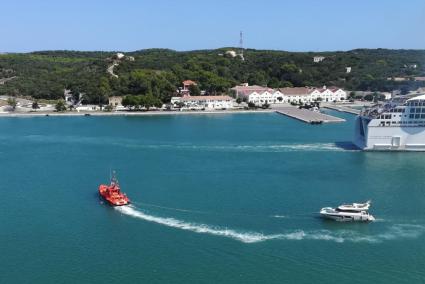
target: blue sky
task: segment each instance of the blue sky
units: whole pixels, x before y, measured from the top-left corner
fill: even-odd
[[[73,50],[116,50],[129,51],[148,48],[168,48],[180,50],[207,49],[238,45],[240,29],[244,32],[245,47],[249,48],[297,51],[316,51],[347,50],[357,48],[402,48],[425,49],[425,0],[297,0],[293,1],[277,0],[228,0],[122,0],[118,1],[104,0],[0,0],[0,52],[17,52],[64,49]]]

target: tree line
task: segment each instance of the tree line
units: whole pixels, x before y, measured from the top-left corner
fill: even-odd
[[[398,82],[386,78],[425,76],[425,50],[415,50],[359,49],[345,52],[295,52],[256,50],[250,49],[244,50],[245,60],[226,55],[226,51],[234,48],[180,52],[164,49],[153,49],[131,52],[126,54],[134,57],[135,61],[123,60],[113,71],[119,78],[111,77],[105,70],[111,64],[114,53],[110,52],[45,51],[23,54],[0,54],[0,78],[16,76],[16,78],[0,86],[0,95],[25,96],[37,99],[59,99],[63,97],[64,89],[70,89],[75,98],[81,98],[83,103],[106,104],[109,96],[150,96],[166,103],[177,93],[182,81],[189,79],[197,82],[197,87],[191,87],[192,94],[199,95],[201,89],[208,95],[227,93],[232,86],[246,82],[252,85],[268,86],[273,88],[284,87],[309,86],[320,87],[324,85],[341,87],[350,90],[375,91],[390,91],[394,89],[410,90],[424,85],[424,82],[406,81]],[[313,57],[318,55],[326,57],[321,63],[313,63]],[[352,72],[346,73],[346,67],[351,67]],[[143,106],[135,103],[134,108]]]

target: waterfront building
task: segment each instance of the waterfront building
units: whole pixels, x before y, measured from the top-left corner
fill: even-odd
[[[230,109],[234,107],[234,99],[229,96],[185,96],[181,97],[172,97],[171,102],[175,107],[179,104],[184,104],[183,108],[194,109],[208,109],[212,110],[217,109]]]
[[[246,84],[243,85],[237,86],[231,89],[235,92],[236,97],[243,98],[247,101],[260,106],[264,104],[273,104],[296,103],[302,102],[303,103],[307,103],[319,100],[326,102],[342,101],[347,99],[347,92],[341,89],[334,87],[329,89],[324,86],[322,89],[306,87],[291,87],[276,89],[272,89],[267,87],[255,86],[249,86]]]
[[[109,105],[110,105],[115,108],[119,106],[122,106],[122,100],[123,98],[119,96],[113,96],[108,98]]]

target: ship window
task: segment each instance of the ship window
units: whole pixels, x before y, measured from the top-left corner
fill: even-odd
[[[392,124],[396,124],[396,122],[394,121],[392,121]]]
[[[411,119],[415,118],[414,117],[414,114],[410,114],[409,117]]]
[[[415,116],[415,120],[416,119],[420,118],[420,114],[416,114]]]
[[[425,118],[425,114],[421,114],[421,118],[424,119]]]

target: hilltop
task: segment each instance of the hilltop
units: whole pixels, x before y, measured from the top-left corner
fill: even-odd
[[[84,93],[84,101],[92,103],[107,102],[107,96],[133,94],[152,94],[160,98],[164,102],[168,101],[183,80],[190,79],[196,81],[201,89],[211,94],[228,92],[230,87],[245,82],[258,85],[266,85],[273,88],[292,86],[315,86],[332,85],[354,90],[389,91],[402,88],[414,88],[425,85],[423,81],[414,81],[414,77],[425,76],[425,50],[359,49],[341,52],[296,52],[244,49],[244,59],[225,52],[238,49],[229,47],[214,50],[178,51],[166,49],[150,49],[124,53],[135,60],[119,60],[112,71],[118,76],[113,76],[106,71],[114,62],[114,52],[44,51],[16,54],[0,54],[0,80],[15,77],[11,80],[5,80],[0,86],[0,95],[10,95],[29,96],[40,99],[57,99],[62,97],[65,88],[70,89],[75,93]],[[312,60],[317,57],[318,63]],[[398,78],[389,81],[388,78]]]

